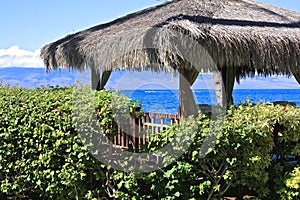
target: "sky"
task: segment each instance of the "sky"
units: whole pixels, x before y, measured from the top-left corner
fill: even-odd
[[[70,77],[73,80],[76,74],[67,72],[51,72],[49,76],[45,72],[41,75],[42,71],[37,71],[32,68],[44,68],[43,64],[39,58],[39,51],[42,46],[70,34],[93,26],[102,23],[108,22],[124,15],[152,6],[162,3],[164,0],[61,0],[0,0],[0,70],[0,79],[9,80],[13,80],[13,83],[18,82],[25,82],[30,85],[30,81],[35,81],[34,85],[49,83],[53,80],[48,77],[56,78],[55,82],[64,85],[63,79],[70,81]],[[168,75],[160,74],[161,75],[147,73],[139,75],[125,72],[115,72],[110,83],[111,86],[118,85],[126,85],[126,80],[134,81],[142,86],[144,77],[153,77],[147,82],[157,81],[161,84],[167,84],[175,80]],[[256,87],[261,88],[262,86],[269,87],[269,82],[282,81],[282,87],[300,88],[293,78],[289,79],[282,77],[272,77],[267,79],[259,77],[252,79],[246,79],[238,88]],[[259,0],[262,2],[300,12],[300,5],[299,0]],[[19,73],[15,68],[9,70],[3,68],[9,68],[12,67],[18,67],[29,68],[26,72]],[[124,83],[118,84],[118,80],[123,80]],[[59,76],[62,80],[58,81]],[[278,87],[277,83],[274,87]]]

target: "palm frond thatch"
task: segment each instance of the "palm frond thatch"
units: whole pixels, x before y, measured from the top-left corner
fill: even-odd
[[[74,68],[82,70],[88,67],[106,70],[126,69],[133,70],[171,71],[183,67],[193,66],[203,70],[208,70],[216,66],[220,68],[225,67],[233,67],[238,71],[239,76],[252,75],[256,72],[263,75],[280,74],[290,75],[290,67],[300,69],[300,14],[295,12],[250,0],[176,0],[131,14],[108,23],[99,25],[68,36],[43,47],[41,51],[41,56],[48,70],[63,67],[69,69]],[[183,60],[186,64],[182,65]]]

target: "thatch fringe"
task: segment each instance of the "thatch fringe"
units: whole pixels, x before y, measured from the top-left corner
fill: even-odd
[[[69,69],[75,68],[81,70],[89,67],[110,70],[123,69],[140,71],[145,70],[172,72],[182,66],[182,61],[186,62],[186,67],[194,66],[200,71],[208,71],[216,68],[229,67],[236,68],[238,78],[257,73],[263,75],[281,74],[290,75],[290,68],[300,69],[300,14],[295,12],[248,0],[182,0],[167,3],[129,15],[109,23],[100,25],[68,36],[42,48],[41,56],[48,70],[63,67]]]

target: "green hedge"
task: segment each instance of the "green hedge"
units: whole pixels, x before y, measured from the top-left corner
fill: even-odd
[[[0,198],[31,199],[100,199],[101,197],[123,199],[219,199],[225,196],[241,196],[245,194],[252,195],[259,199],[295,199],[300,197],[300,167],[299,163],[300,145],[300,110],[298,107],[261,104],[253,105],[248,104],[230,108],[223,123],[211,121],[209,117],[199,113],[198,119],[188,119],[179,125],[173,125],[160,134],[153,135],[148,147],[148,151],[154,151],[172,141],[180,129],[196,126],[198,130],[194,133],[195,137],[190,147],[177,161],[166,167],[157,171],[143,174],[117,171],[103,165],[92,156],[82,142],[74,127],[79,128],[72,117],[73,108],[74,88],[39,88],[32,90],[22,89],[14,87],[0,87]],[[93,109],[97,111],[97,120],[106,134],[115,134],[115,125],[112,109],[122,110],[131,105],[126,98],[110,91],[93,92],[96,98]],[[199,156],[202,145],[206,138],[215,134],[211,129],[211,123],[220,123],[222,131],[218,136],[215,146],[204,158]],[[112,99],[116,99],[127,103],[113,106]]]
[[[107,168],[97,161],[94,157],[90,155],[86,148],[82,143],[74,128],[71,115],[72,110],[71,101],[73,92],[72,88],[41,88],[33,90],[5,87],[7,88],[0,87],[0,193],[2,197],[33,199],[69,199],[84,198],[89,199],[107,196],[103,186],[106,182],[106,176]]]
[[[256,199],[293,199],[300,198],[300,190],[299,157],[293,157],[294,163],[290,161],[290,156],[299,156],[300,150],[300,109],[292,106],[275,106],[271,104],[258,104],[254,106],[249,103],[230,108],[223,123],[217,121],[211,122],[210,117],[200,114],[198,120],[189,119],[181,123],[181,127],[191,127],[196,123],[198,127],[196,135],[191,146],[180,159],[165,168],[151,173],[143,174],[116,172],[114,178],[118,183],[117,196],[122,199],[220,199],[226,196],[233,196],[242,199],[244,195],[249,195]],[[170,142],[181,129],[176,125],[154,136],[149,146],[150,151],[154,151]],[[218,136],[215,146],[204,158],[199,156],[204,139],[215,134],[211,129],[211,123],[217,123],[222,124],[222,132]]]

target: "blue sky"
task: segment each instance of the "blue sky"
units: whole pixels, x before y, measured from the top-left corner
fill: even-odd
[[[155,0],[130,0],[126,1],[122,0],[41,0],[2,0],[0,3],[0,19],[1,29],[0,42],[1,40],[0,48],[8,48],[14,45],[18,45],[23,49],[33,51],[41,47],[46,43],[60,38],[66,35],[89,27],[97,24],[106,22],[135,11],[157,4],[162,2]]]
[[[52,72],[48,75],[39,73],[32,68],[43,68],[43,65],[39,58],[39,49],[44,45],[67,35],[98,24],[110,21],[119,17],[141,9],[162,3],[162,0],[130,0],[126,1],[122,0],[56,0],[4,0],[0,2],[0,67],[0,78],[7,81],[14,80],[10,83],[15,83],[19,81],[21,84],[30,85],[30,81],[35,81],[34,84],[46,84],[55,82],[60,84],[69,83],[71,78],[73,80],[76,74],[65,72]],[[176,81],[167,75],[161,74],[160,75],[147,73],[138,75],[137,74],[116,72],[110,82],[110,86],[121,85],[117,83],[121,78],[126,86],[126,81],[134,81],[142,86],[144,77],[151,77],[147,82],[156,81],[161,81],[161,84],[166,84],[173,81],[176,85]],[[254,88],[269,87],[269,83],[281,81],[281,88],[300,88],[293,79],[289,79],[280,77],[272,77],[267,79],[259,77],[252,79],[246,79],[238,88]],[[299,0],[261,0],[259,1],[300,12],[300,5]],[[27,72],[19,73],[13,73],[13,71],[8,72],[2,68],[13,67],[23,67],[28,68]],[[279,87],[276,84],[270,87]],[[67,79],[69,82],[62,82]],[[60,76],[61,80],[58,80]]]

